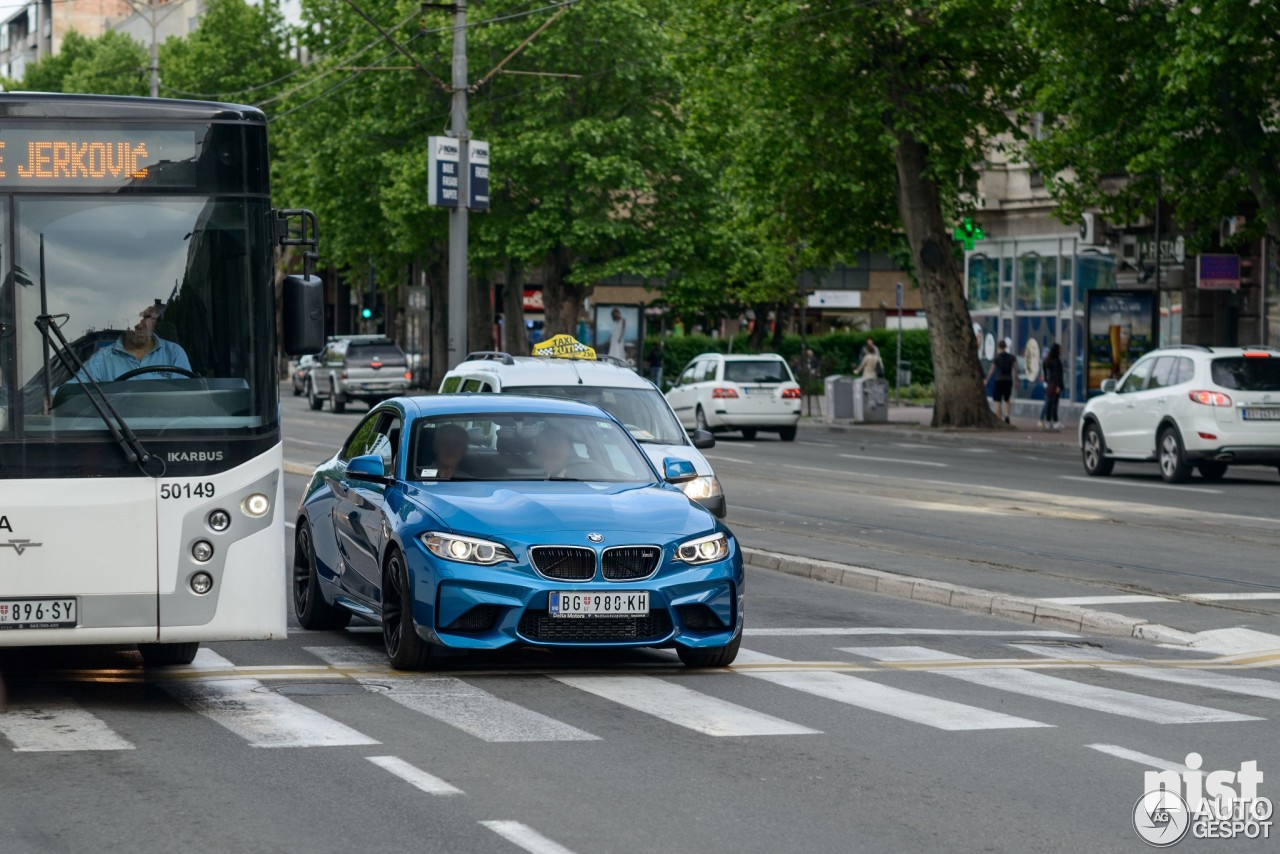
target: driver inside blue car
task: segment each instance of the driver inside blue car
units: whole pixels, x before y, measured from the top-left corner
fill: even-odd
[[[139,313],[139,321],[109,346],[97,349],[74,380],[83,382],[86,376],[99,383],[114,381],[131,371],[150,369],[128,379],[168,379],[193,375],[189,359],[184,349],[177,343],[161,338],[155,334],[156,325],[163,313],[163,304],[158,300]],[[178,368],[182,371],[164,371],[166,367]]]

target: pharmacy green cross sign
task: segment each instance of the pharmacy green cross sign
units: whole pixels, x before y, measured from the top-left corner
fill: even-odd
[[[965,217],[960,225],[953,230],[953,238],[963,243],[966,250],[973,250],[976,241],[985,239],[985,233],[982,227],[974,223],[973,219],[969,217]]]

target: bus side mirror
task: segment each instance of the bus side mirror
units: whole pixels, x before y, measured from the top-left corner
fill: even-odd
[[[283,350],[288,355],[293,356],[319,353],[324,345],[324,295],[322,279],[315,276],[288,275],[283,282]]]

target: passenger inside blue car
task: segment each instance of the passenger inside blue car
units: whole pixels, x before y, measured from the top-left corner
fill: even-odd
[[[114,381],[131,372],[138,372],[126,379],[168,379],[194,376],[189,359],[184,349],[177,343],[161,338],[155,334],[156,325],[163,313],[164,305],[158,300],[139,313],[139,320],[132,328],[125,331],[112,345],[96,350],[72,382],[84,382],[88,379],[101,383]],[[174,368],[179,370],[168,371],[163,368]]]
[[[466,430],[459,425],[446,423],[436,429],[433,444],[435,456],[436,478],[446,480],[469,476],[458,470],[466,455],[469,447],[469,438]]]

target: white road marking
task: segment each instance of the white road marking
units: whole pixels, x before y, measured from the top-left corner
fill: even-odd
[[[408,708],[461,730],[484,741],[494,743],[599,740],[596,736],[560,721],[493,695],[460,679],[451,677],[378,677],[359,677],[358,682],[386,685],[391,689],[383,695]],[[379,652],[351,647],[306,647],[307,651],[335,666],[360,666],[370,663],[364,654]],[[378,659],[385,663],[385,657],[378,653]]]
[[[1087,748],[1116,757],[1129,760],[1159,770],[1173,771],[1180,774],[1189,770],[1186,766],[1115,745],[1103,744],[1087,744]]]
[[[994,449],[984,448],[960,448],[959,450],[964,453],[981,454],[987,454],[994,453]],[[1023,457],[1027,459],[1037,459],[1033,457]]]
[[[290,522],[285,522],[284,525],[287,529],[293,530],[296,529],[296,523]]]
[[[830,671],[778,672],[761,672],[743,671],[743,675],[841,703],[947,731],[1049,727],[1053,725],[928,696],[884,685],[870,680]],[[737,659],[739,663],[787,663],[786,659],[745,650],[741,650]]]
[[[1165,597],[1150,595],[1102,595],[1096,596],[1060,597],[1041,598],[1037,601],[1054,604],[1075,605],[1132,604],[1156,602],[1172,602],[1176,600]]]
[[[106,723],[68,698],[57,698],[42,702],[14,702],[6,713],[0,713],[0,735],[10,742],[15,752],[100,751],[133,750],[136,746],[112,731]]]
[[[1262,632],[1245,628],[1234,627],[1225,629],[1210,630],[1197,633],[1190,645],[1193,649],[1225,655],[1240,654],[1280,650],[1280,635]]]
[[[743,628],[744,635],[751,636],[778,637],[876,635],[928,635],[982,637],[1029,637],[1071,639],[1081,637],[1077,634],[1048,630],[1020,631],[994,630],[971,630],[924,628],[873,627],[806,627],[802,628]]]
[[[945,463],[916,460],[910,460],[895,458],[882,457],[870,455],[859,455],[844,453],[838,455],[843,458],[876,462],[891,463],[945,468],[950,466]]]
[[[756,444],[744,441],[739,441],[731,443],[733,447],[738,447],[751,449],[755,449],[757,446]]]
[[[1197,601],[1255,601],[1280,599],[1280,592],[1244,592],[1240,593],[1199,593],[1183,594],[1182,598]]]
[[[748,465],[754,464],[750,461],[711,453],[706,453],[704,456],[711,459],[733,463]]]
[[[817,446],[824,447],[837,447],[840,446],[836,443],[825,442],[812,440],[800,440],[796,444]]]
[[[976,668],[961,670],[938,670],[933,672],[986,687],[1067,705],[1136,719],[1158,724],[1252,721],[1261,718],[1117,690],[1027,670],[996,668]],[[964,657],[926,648],[925,647],[853,647],[840,650],[875,660],[895,662],[912,661],[973,661]]]
[[[1222,490],[1171,484],[1158,484],[1103,477],[1065,476],[1060,476],[1061,479],[1095,484],[1107,484],[1121,486],[1129,486],[1139,488],[1174,490],[1181,492],[1193,492],[1209,494],[1222,494]]]
[[[571,850],[549,839],[526,825],[519,822],[490,820],[479,823],[531,854],[575,854]]]
[[[437,777],[428,773],[397,757],[391,756],[368,756],[368,760],[373,763],[428,794],[444,796],[448,795],[463,794],[462,790]]]
[[[893,442],[892,445],[896,447],[912,449],[937,450],[939,446],[920,443]]]
[[[814,734],[818,731],[691,690],[685,687],[648,676],[554,676],[556,681],[677,725],[711,736],[750,736]]]
[[[1123,675],[1262,698],[1280,700],[1280,682],[1254,677],[1244,677],[1229,673],[1187,669],[1137,666],[1115,670]],[[1133,661],[1130,657],[1100,651],[1038,646],[1033,644],[1013,644],[1015,648],[1052,659],[1081,660],[1096,660],[1102,662]]]
[[[223,680],[160,682],[165,691],[192,710],[220,725],[246,740],[251,746],[266,748],[365,745],[378,744],[379,742],[335,720],[275,692],[259,690],[265,687],[258,680],[246,678],[230,678]],[[202,649],[198,668],[216,671],[235,667],[231,662],[207,649]]]

